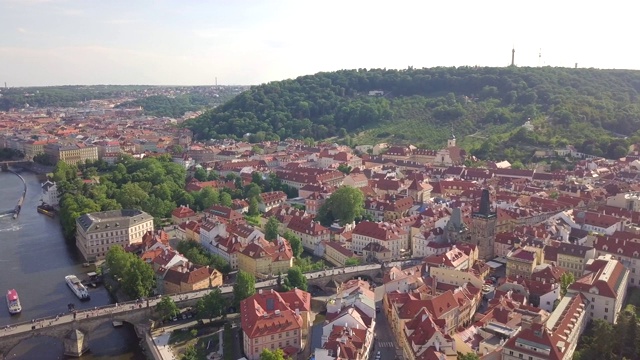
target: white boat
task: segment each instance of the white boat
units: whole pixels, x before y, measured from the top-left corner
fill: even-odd
[[[8,309],[9,309],[10,314],[16,314],[21,313],[22,309],[17,291],[14,289],[10,289],[12,290],[8,290],[6,297]]]
[[[66,282],[69,287],[80,300],[89,300],[90,296],[88,291],[78,278],[74,275],[69,275],[65,277]]]
[[[114,320],[112,323],[113,327],[119,327],[123,326],[123,322],[121,321]]]

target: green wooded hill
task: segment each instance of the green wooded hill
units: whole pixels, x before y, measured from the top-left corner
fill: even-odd
[[[255,86],[221,106],[185,123],[200,139],[242,136],[250,132],[254,141],[292,137],[318,140],[336,137],[352,145],[385,141],[410,143],[432,148],[443,145],[452,130],[474,154],[482,158],[505,157],[512,160],[526,160],[534,149],[548,148],[573,144],[585,152],[612,157],[624,155],[630,142],[640,138],[637,133],[640,128],[640,71],[557,68],[548,67],[536,68],[484,68],[472,67],[415,69],[410,67],[404,70],[372,69],[345,70],[321,73]],[[529,119],[535,131],[527,131],[522,126]],[[371,95],[370,91],[382,91],[383,95]]]

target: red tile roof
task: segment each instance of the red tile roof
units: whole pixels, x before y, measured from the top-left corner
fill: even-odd
[[[281,294],[272,290],[260,290],[259,292],[248,298],[241,301],[240,307],[241,317],[241,326],[246,335],[251,338],[295,330],[301,330],[303,323],[301,316],[296,314],[295,310],[288,306],[287,301],[284,300]],[[307,292],[305,296],[310,296]]]

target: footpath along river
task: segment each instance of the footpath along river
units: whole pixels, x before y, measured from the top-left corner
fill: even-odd
[[[50,218],[37,212],[36,207],[40,202],[41,195],[40,180],[37,175],[27,172],[21,173],[27,184],[27,193],[20,216],[15,221],[10,215],[0,216],[0,292],[3,297],[0,301],[0,327],[67,311],[67,304],[74,303],[79,310],[114,303],[107,291],[102,287],[90,290],[91,300],[87,302],[80,302],[66,285],[64,278],[68,274],[82,275],[88,271],[82,267],[82,260],[74,245],[66,242],[62,234],[58,218]],[[105,324],[90,335],[90,345],[91,352],[79,359],[86,360],[140,360],[146,359],[138,345],[139,341],[133,328],[126,323],[124,327],[114,328],[109,324]],[[64,359],[62,342],[53,338],[38,337],[22,342],[12,350],[7,359],[28,360],[43,360]],[[23,190],[23,183],[16,175],[6,172],[0,172],[0,213],[14,208]],[[23,308],[22,314],[11,316],[6,307],[5,297],[7,289],[17,289]]]

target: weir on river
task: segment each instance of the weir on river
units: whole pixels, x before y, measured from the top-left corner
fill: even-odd
[[[12,173],[20,178],[23,184],[23,192],[21,196],[18,200],[17,204],[14,209],[15,210],[11,210],[0,213],[0,215],[4,215],[13,213],[13,219],[17,219],[19,215],[23,205],[27,192],[27,185],[25,179],[19,174],[10,169],[5,170]]]

